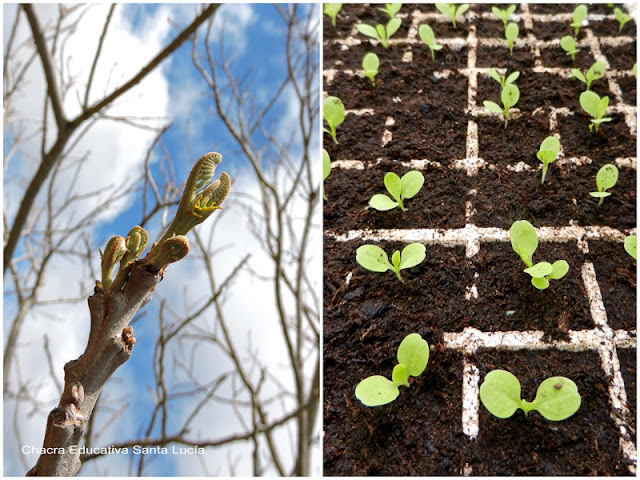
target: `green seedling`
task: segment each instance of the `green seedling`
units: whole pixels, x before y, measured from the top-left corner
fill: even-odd
[[[379,63],[379,58],[374,52],[370,52],[365,54],[362,61],[362,66],[364,71],[364,75],[371,80],[372,85],[375,87],[375,77],[378,73]]]
[[[500,84],[502,90],[507,85],[514,83],[518,79],[520,75],[520,71],[513,71],[509,76],[503,75],[501,76],[497,71],[491,68],[487,68],[486,73]]]
[[[635,62],[633,67],[632,70],[635,78],[637,79],[637,62]]]
[[[620,26],[619,31],[620,33],[622,29],[625,24],[632,20],[632,17],[624,13],[621,9],[616,7],[614,10],[615,17],[617,21],[618,21]]]
[[[323,131],[329,133],[336,144],[338,144],[336,136],[336,127],[345,121],[345,109],[343,103],[338,97],[332,96],[328,96],[323,103],[323,116],[329,126],[329,129],[323,127]]]
[[[385,4],[385,8],[378,8],[378,10],[382,11],[388,15],[390,19],[393,19],[398,12],[402,6],[402,3],[395,3],[391,4]]]
[[[423,24],[419,26],[418,33],[420,38],[426,43],[430,50],[432,55],[432,60],[436,59],[435,58],[435,51],[440,50],[444,47],[436,42],[434,33],[431,27],[427,24]]]
[[[400,18],[394,17],[384,26],[378,23],[375,27],[367,24],[357,24],[356,27],[361,34],[371,37],[381,42],[384,48],[388,48],[388,41],[393,34],[398,30],[402,22]]]
[[[568,35],[561,38],[560,43],[561,48],[565,51],[567,55],[571,55],[573,63],[575,61],[575,55],[580,50],[576,48],[575,42],[573,37]]]
[[[405,213],[404,200],[414,197],[420,190],[424,183],[424,177],[422,173],[418,171],[411,171],[404,174],[402,178],[392,172],[387,173],[384,178],[384,184],[388,191],[395,200],[395,201],[383,194],[377,194],[372,197],[369,204],[372,208],[381,211],[385,211],[390,210],[396,207],[400,207],[401,211]]]
[[[590,195],[600,199],[598,205],[602,204],[605,197],[611,196],[611,193],[606,191],[614,186],[617,182],[619,173],[617,167],[612,164],[606,164],[597,172],[596,180],[597,192],[589,192]]]
[[[585,76],[579,69],[575,68],[571,69],[572,77],[577,79],[586,84],[588,90],[590,90],[591,83],[595,80],[601,78],[604,74],[606,70],[606,65],[600,61],[596,61],[588,70]]]
[[[609,103],[609,97],[605,96],[601,98],[595,92],[587,90],[580,95],[580,104],[584,111],[592,117],[590,120],[589,130],[592,131],[595,124],[595,132],[597,132],[600,124],[604,122],[609,122],[613,119],[610,117],[604,117]]]
[[[637,260],[637,236],[633,235],[630,235],[625,238],[624,243],[624,248],[627,253],[635,259]]]
[[[371,407],[385,405],[392,402],[399,396],[399,386],[409,387],[409,376],[417,377],[422,374],[426,368],[429,357],[429,345],[418,333],[411,333],[404,338],[399,347],[397,353],[398,364],[394,367],[391,380],[383,376],[377,375],[369,377],[363,380],[356,386],[355,395],[365,406]]]
[[[574,35],[577,39],[579,32],[580,28],[587,15],[587,7],[584,5],[579,5],[574,9],[573,16],[573,20],[570,26],[574,28]]]
[[[436,3],[435,6],[441,13],[449,17],[451,20],[454,28],[456,28],[456,17],[461,15],[467,11],[469,7],[469,4],[460,4],[460,5],[444,3]]]
[[[538,246],[538,240],[535,228],[527,220],[521,220],[513,223],[510,229],[510,238],[513,250],[518,254],[528,268],[524,269],[524,272],[532,276],[532,285],[540,290],[548,288],[550,279],[558,280],[564,277],[567,273],[569,269],[568,263],[564,260],[559,260],[551,264],[547,262],[540,262],[534,265],[532,258],[533,254]]]
[[[509,418],[520,408],[527,417],[529,411],[536,410],[546,419],[552,421],[562,421],[573,415],[579,408],[581,404],[581,398],[576,385],[573,381],[565,377],[549,377],[541,383],[537,390],[535,399],[531,402],[521,399],[521,385],[516,376],[504,370],[493,370],[487,374],[480,388],[480,400],[490,413],[501,419]]]
[[[392,270],[400,281],[404,282],[400,274],[400,270],[413,267],[421,263],[425,258],[426,247],[420,243],[413,243],[404,247],[401,254],[397,249],[392,256],[392,262],[389,262],[387,254],[382,248],[374,245],[363,245],[358,248],[356,252],[356,261],[363,267],[371,271],[383,273],[388,270]]]
[[[498,39],[502,42],[506,43],[508,46],[510,51],[510,55],[514,54],[513,53],[513,48],[515,41],[519,34],[519,26],[515,23],[509,22],[505,29],[505,39]]]
[[[329,16],[331,20],[332,25],[335,29],[336,25],[336,17],[342,7],[342,3],[325,3],[323,9],[323,13]]]
[[[509,16],[514,13],[516,9],[516,5],[511,5],[506,9],[500,9],[499,7],[495,6],[492,7],[492,12],[498,19],[502,21],[506,29],[508,21]]]
[[[323,184],[331,172],[331,162],[330,157],[327,151],[323,147]],[[323,188],[323,197],[326,202],[328,199],[326,196],[324,189],[324,185]]]
[[[543,165],[541,185],[544,183],[545,178],[549,164],[555,161],[559,152],[560,144],[559,140],[553,136],[548,136],[543,140],[537,153],[537,158],[541,161]]]
[[[501,100],[504,106],[504,111],[499,105],[494,102],[486,100],[483,103],[486,109],[496,113],[503,113],[505,122],[504,127],[507,128],[508,121],[509,109],[516,105],[520,95],[518,87],[512,84],[509,84],[504,87],[501,92]]]

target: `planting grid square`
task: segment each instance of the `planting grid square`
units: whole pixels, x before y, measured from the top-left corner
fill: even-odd
[[[479,82],[493,82],[484,74],[486,67],[502,67],[501,60],[509,54],[505,45],[483,33],[487,23],[497,21],[486,6],[473,5],[458,22],[465,37],[442,37],[439,27],[450,21],[428,4],[417,8],[405,5],[399,14],[404,24],[390,41],[389,57],[411,65],[416,48],[426,48],[417,35],[417,27],[425,22],[433,27],[439,43],[451,54],[455,68],[431,73],[436,77],[455,79],[467,100],[467,111],[471,116],[465,132],[450,132],[460,140],[460,149],[400,161],[385,157],[383,147],[379,158],[358,157],[358,142],[341,142],[332,164],[333,175],[350,172],[378,176],[380,189],[362,194],[365,204],[373,193],[381,193],[383,170],[375,167],[395,162],[398,173],[408,170],[442,170],[452,177],[452,189],[464,190],[464,210],[458,219],[435,216],[424,228],[333,231],[325,227],[325,242],[354,242],[354,270],[356,248],[367,241],[389,243],[461,246],[472,266],[481,252],[498,242],[510,250],[508,226],[476,223],[477,209],[483,206],[473,180],[491,175],[500,153],[491,152],[492,142],[482,138],[483,119],[494,114],[486,111],[477,95]],[[606,255],[619,255],[624,237],[636,232],[636,228],[617,229],[604,225],[581,226],[570,222],[564,225],[536,225],[541,249],[551,243],[554,251],[565,245],[585,254],[584,264],[570,266],[584,294],[588,325],[568,324],[568,339],[553,340],[540,330],[504,331],[494,328],[480,329],[469,326],[444,334],[444,348],[461,353],[463,373],[461,425],[465,435],[474,439],[479,433],[480,403],[478,393],[481,369],[473,362],[479,352],[504,351],[544,351],[550,349],[574,352],[595,352],[601,361],[599,365],[607,379],[610,414],[618,429],[620,447],[632,473],[636,472],[635,420],[636,292],[602,292],[598,280],[600,257],[586,256],[591,250]],[[577,43],[588,66],[598,59],[607,65],[606,75],[599,80],[603,93],[610,95],[608,114],[617,113],[625,119],[617,126],[633,137],[637,136],[635,79],[628,66],[619,64],[617,47],[636,43],[635,26],[615,38],[598,35],[598,25],[616,20],[613,14],[589,13]],[[564,29],[571,20],[573,6],[567,6],[566,13],[550,14],[544,12],[544,6],[521,4],[509,20],[518,22],[521,30],[514,49],[519,71],[548,76],[550,82],[570,82],[570,64],[549,64],[552,50],[559,50],[559,34],[552,38],[536,38],[536,27],[544,23],[556,23]],[[521,98],[513,111],[505,137],[494,142],[508,141],[509,129],[543,127],[562,141],[572,131],[573,110],[580,108],[576,97],[570,107],[559,102],[541,100],[546,108],[530,107],[537,92],[527,92],[521,78],[516,82],[521,90]],[[364,53],[370,50],[370,41],[356,31],[355,21],[348,36],[324,41],[325,62],[324,67],[325,95],[341,95],[332,85],[337,76],[362,76],[360,62]],[[354,123],[368,124],[374,141],[382,147],[393,145],[394,136],[402,133],[392,128],[399,120],[367,106],[346,104],[347,118],[338,129],[338,137]],[[635,192],[636,154],[634,150],[614,153],[606,160],[629,172]],[[487,289],[477,272],[468,282],[465,295],[474,308],[480,308]],[[594,163],[585,150],[572,157],[561,155],[549,170],[570,164],[579,170]],[[626,314],[606,311],[607,295],[625,295],[630,308]],[[516,174],[540,177],[542,169],[520,161],[508,164],[506,169]],[[353,65],[332,64],[330,52],[347,49],[353,51]],[[536,125],[524,127],[518,124],[520,109],[539,109],[533,112]],[[327,208],[340,208],[338,199],[330,200]],[[625,5],[626,11],[635,17],[635,6]],[[436,201],[424,204],[425,209],[438,206]],[[385,101],[401,102],[400,96]],[[582,121],[574,128],[587,128]],[[366,205],[344,207],[366,209]],[[496,50],[487,56],[487,48]],[[412,96],[422,93],[409,91]]]

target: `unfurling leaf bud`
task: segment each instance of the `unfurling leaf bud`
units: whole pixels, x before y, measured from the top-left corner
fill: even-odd
[[[116,263],[120,262],[126,251],[125,241],[124,238],[118,235],[111,238],[105,247],[105,251],[102,257],[101,267],[102,279],[102,284],[105,289],[109,289],[112,282],[112,271]]]

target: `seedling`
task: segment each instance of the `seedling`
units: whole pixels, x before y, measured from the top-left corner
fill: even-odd
[[[364,75],[371,80],[372,85],[375,87],[375,77],[378,73],[379,63],[379,58],[374,52],[370,52],[365,54],[362,61],[362,66],[364,71]]]
[[[461,15],[467,11],[469,7],[469,4],[460,4],[460,5],[444,3],[436,3],[435,6],[441,13],[447,16],[451,19],[454,29],[456,28],[456,17]]]
[[[329,129],[323,127],[323,131],[329,133],[336,144],[338,144],[336,136],[336,127],[345,121],[345,109],[343,103],[338,97],[332,96],[328,96],[323,103],[323,115],[329,126]]]
[[[572,77],[577,79],[586,84],[588,90],[590,90],[591,83],[595,80],[601,78],[604,74],[606,69],[606,65],[600,61],[596,61],[588,70],[585,76],[579,69],[575,68],[571,69]]]
[[[498,19],[502,21],[506,29],[508,21],[509,16],[514,13],[516,9],[516,5],[510,5],[508,8],[503,10],[496,6],[492,6],[492,12]]]
[[[330,157],[327,151],[323,148],[323,184],[324,182],[331,172],[331,164]],[[326,196],[324,189],[324,185],[323,188],[323,197],[326,202],[328,199]]]
[[[538,246],[538,240],[535,228],[527,220],[521,220],[513,223],[510,229],[510,238],[513,250],[519,255],[528,268],[524,269],[524,272],[532,276],[532,285],[540,290],[548,289],[549,283],[549,279],[557,280],[562,278],[567,274],[569,267],[568,263],[564,260],[559,260],[551,264],[547,262],[540,262],[534,265],[532,258],[533,254]]]
[[[501,100],[504,106],[504,111],[499,105],[494,102],[486,100],[483,103],[486,109],[496,113],[503,113],[505,122],[504,126],[506,129],[508,121],[509,109],[516,105],[520,94],[518,87],[512,84],[509,84],[504,87],[501,92]]]
[[[417,377],[422,374],[426,368],[429,357],[429,345],[418,333],[411,333],[404,338],[399,347],[397,353],[398,364],[394,367],[391,380],[379,375],[372,376],[363,380],[356,386],[355,395],[365,406],[371,407],[385,405],[395,400],[399,394],[399,386],[409,387],[409,376]]]
[[[486,72],[489,76],[495,80],[501,85],[501,89],[504,89],[505,86],[514,83],[519,77],[521,72],[517,71],[512,72],[509,76],[501,75],[495,70],[491,68],[486,68]]]
[[[404,247],[401,254],[397,249],[392,256],[392,261],[390,264],[386,252],[380,247],[373,245],[363,245],[358,248],[356,252],[356,261],[362,266],[368,270],[381,273],[390,270],[394,271],[398,279],[402,282],[404,282],[400,274],[400,270],[413,267],[421,263],[425,258],[426,247],[420,243],[413,243]]]
[[[510,55],[514,54],[513,53],[513,49],[514,43],[519,34],[519,28],[517,23],[509,22],[505,29],[505,39],[498,39],[502,42],[506,43],[508,46],[510,51]]]
[[[398,30],[402,22],[400,18],[394,17],[384,26],[378,23],[375,27],[367,24],[357,24],[356,26],[359,32],[365,35],[373,38],[381,42],[384,48],[388,48],[388,41],[393,34]]]
[[[559,421],[567,419],[577,411],[581,404],[581,398],[576,385],[573,381],[565,377],[549,377],[541,383],[537,390],[535,399],[531,403],[521,398],[521,385],[516,376],[504,370],[493,370],[487,374],[480,388],[480,399],[487,410],[496,417],[503,419],[511,417],[520,408],[527,417],[529,411],[536,410],[549,421]]]
[[[390,210],[396,207],[400,207],[401,211],[405,213],[404,200],[415,196],[420,190],[424,183],[424,177],[422,173],[418,171],[410,171],[403,175],[401,179],[395,173],[391,172],[387,173],[384,178],[384,184],[388,191],[395,200],[395,201],[383,194],[376,194],[370,200],[369,205],[377,210],[382,211]]]
[[[632,20],[632,17],[624,13],[621,9],[616,7],[614,10],[615,17],[617,21],[618,21],[620,26],[619,31],[620,33],[622,29],[625,24]]]
[[[625,238],[624,243],[624,248],[627,253],[635,259],[637,260],[637,236],[633,235],[630,235]]]
[[[542,183],[543,185],[549,164],[555,161],[559,152],[560,144],[559,140],[553,136],[548,136],[543,140],[537,153],[537,158],[541,161],[543,165],[541,185]]]
[[[336,17],[342,7],[342,3],[325,3],[323,9],[323,13],[329,16],[331,20],[332,25],[335,29],[336,25]]]
[[[573,16],[573,22],[569,25],[574,28],[574,35],[576,39],[578,36],[580,27],[581,27],[583,22],[587,15],[587,7],[584,5],[579,5],[574,9]]]
[[[604,117],[609,103],[609,97],[605,95],[602,99],[595,92],[587,90],[580,95],[580,104],[584,111],[588,113],[592,117],[590,120],[589,130],[592,131],[595,124],[595,132],[597,132],[600,124],[604,122],[609,122],[613,119],[610,117]]]
[[[378,8],[378,10],[382,11],[388,15],[390,19],[393,19],[398,12],[402,6],[402,3],[395,3],[391,4],[385,4],[385,8]]]
[[[432,55],[432,60],[436,59],[435,58],[434,52],[443,48],[444,47],[436,42],[434,33],[431,27],[427,24],[423,24],[419,26],[418,33],[420,38],[426,43],[430,50]]]
[[[567,55],[571,55],[573,63],[575,61],[575,54],[580,50],[576,48],[575,42],[573,37],[568,35],[561,38],[560,43],[561,48],[565,51]]]
[[[598,205],[602,204],[605,197],[609,197],[612,193],[605,191],[611,188],[617,183],[618,177],[618,170],[616,166],[612,164],[605,164],[598,172],[596,178],[597,192],[590,192],[590,195],[600,199]]]

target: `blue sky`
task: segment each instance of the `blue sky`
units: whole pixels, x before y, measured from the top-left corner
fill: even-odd
[[[212,111],[214,101],[203,93],[208,89],[191,62],[191,45],[188,41],[152,75],[119,101],[116,113],[164,117],[157,125],[172,120],[173,126],[163,138],[164,146],[173,158],[177,184],[185,180],[193,164],[202,153],[215,150],[223,154],[223,162],[218,168],[232,176],[232,192],[228,201],[237,193],[234,188],[256,188],[247,161],[238,153],[238,146]],[[194,275],[192,262],[184,261],[171,266],[140,321],[134,324],[138,341],[132,359],[119,369],[105,390],[104,399],[113,402],[129,398],[127,414],[106,429],[98,444],[105,445],[114,440],[134,438],[138,435],[136,418],[146,416],[153,405],[153,340],[157,332],[159,305],[164,298],[179,312],[184,313],[186,305],[173,292],[182,292],[184,279]],[[257,99],[265,99],[277,88],[284,74],[284,32],[282,20],[272,5],[227,4],[216,13],[216,25],[226,19],[225,36],[226,54],[234,59],[233,74],[239,76],[251,71],[248,78]],[[91,92],[97,96],[131,74],[138,65],[143,65],[175,36],[175,28],[167,22],[168,16],[183,28],[194,15],[195,6],[185,4],[177,5],[121,4],[109,32],[120,43],[114,52],[103,51],[102,71]],[[88,170],[79,174],[78,187],[86,191],[127,180],[139,171],[154,133],[103,120],[97,123],[73,152],[77,156],[89,151]],[[62,366],[84,350],[88,332],[86,304],[41,310],[26,320],[33,327],[24,331],[19,340],[23,350],[23,371],[33,375],[33,382],[44,382],[38,398],[53,407],[56,396],[55,386],[47,384],[49,377],[36,367],[42,364],[42,331],[47,332],[53,345],[64,345],[64,351],[53,351],[54,365],[62,378]],[[229,294],[229,316],[238,315],[234,334],[270,341],[257,342],[261,355],[277,366],[283,350],[278,341],[247,321],[254,316],[266,316],[273,309],[264,286],[256,279],[243,277],[238,280],[252,290],[253,302],[246,302],[241,290]],[[91,233],[95,251],[94,268],[99,270],[98,250],[114,234],[124,235],[142,219],[141,192],[137,191],[116,204],[100,217]],[[234,260],[255,248],[244,217],[227,210],[214,235],[223,244],[233,245],[217,266],[220,280],[233,269]],[[5,210],[11,223],[16,210],[24,179],[30,179],[37,164],[29,159],[38,153],[39,144],[35,141],[24,145],[19,154],[13,157],[5,174],[4,188]],[[106,6],[95,6],[87,12],[78,36],[80,45],[68,45],[77,59],[76,67],[81,74],[88,63],[82,58],[93,54]],[[83,276],[85,291],[89,291],[92,280],[77,262],[61,258],[55,265],[56,276],[42,288],[41,299],[59,297],[61,285],[79,284],[78,278]],[[4,475],[24,475],[24,467],[19,458],[11,424],[7,419],[18,413],[14,402],[6,401],[4,405]],[[153,459],[146,473],[159,476],[194,475],[199,462],[169,455]],[[42,80],[37,63],[31,73],[29,92],[14,106],[24,116],[42,115]],[[87,475],[95,475],[107,468],[110,475],[133,475],[127,458],[107,458],[82,471]],[[229,449],[216,451],[211,459],[219,474],[230,474],[225,465],[229,457],[248,456],[248,445],[236,444]],[[40,446],[46,417],[39,414],[27,419],[22,442],[31,445]],[[285,95],[266,118],[266,125],[282,126],[283,134],[291,120],[291,108]],[[6,282],[4,301],[5,334],[15,311],[15,298],[9,292],[12,282]],[[14,18],[15,6],[4,5],[4,37]],[[53,6],[37,5],[43,25],[56,14]],[[229,366],[213,354],[204,370]],[[153,170],[159,177],[162,149],[155,148]],[[149,224],[150,241],[160,233],[159,217]],[[4,140],[5,155],[13,143],[12,130],[7,128]],[[64,334],[70,327],[85,334],[69,339]],[[213,53],[219,54],[218,36],[214,34]],[[64,104],[72,111],[74,98],[71,94]],[[194,292],[187,303],[197,304],[198,292]],[[321,243],[318,235],[315,248],[320,259]],[[255,269],[260,271],[263,262],[257,257]],[[246,473],[246,466],[240,465],[235,473]],[[24,21],[19,34],[28,35]],[[68,214],[81,215],[83,206]],[[208,438],[224,432],[212,431]],[[107,408],[100,419],[106,422]],[[200,46],[204,31],[200,28]]]

